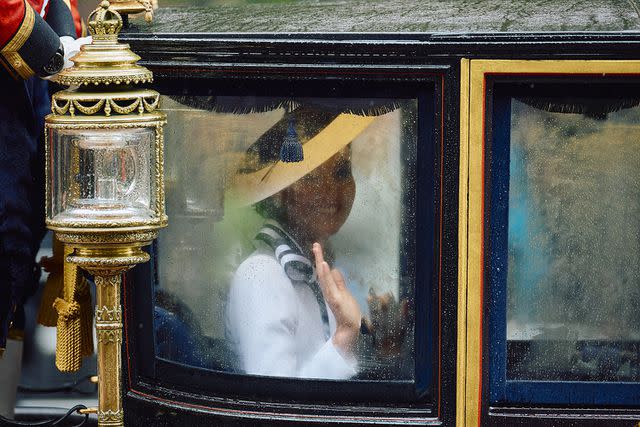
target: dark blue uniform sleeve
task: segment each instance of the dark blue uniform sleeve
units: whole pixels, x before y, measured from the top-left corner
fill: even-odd
[[[2,92],[0,96],[0,349],[5,347],[9,328],[21,329],[24,325],[24,302],[36,291],[39,281],[40,270],[36,262],[36,255],[45,232],[44,219],[44,182],[43,119],[50,106],[47,82],[36,78],[29,78],[47,65],[60,46],[60,36],[67,35],[75,37],[76,32],[71,12],[63,0],[49,0],[44,20],[37,9],[42,7],[38,0],[0,0],[0,88]]]
[[[43,68],[52,58],[60,46],[60,36],[76,37],[76,28],[72,12],[63,0],[49,0],[47,7],[45,19],[25,0],[1,0],[0,5],[0,62],[8,74],[16,79],[26,79],[40,72]]]

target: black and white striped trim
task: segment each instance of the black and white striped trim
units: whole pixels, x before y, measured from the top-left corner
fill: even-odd
[[[323,323],[325,338],[328,340],[330,336],[330,331],[327,308],[322,293],[313,264],[308,258],[304,256],[301,248],[276,222],[268,220],[263,226],[256,235],[255,240],[267,244],[274,252],[276,258],[282,267],[289,279],[295,282],[303,282],[307,284],[313,292],[320,308]]]

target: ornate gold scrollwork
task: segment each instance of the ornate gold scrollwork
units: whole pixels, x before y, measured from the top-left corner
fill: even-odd
[[[156,231],[142,231],[138,232],[134,232],[123,235],[115,235],[115,233],[109,234],[109,233],[90,235],[78,233],[57,232],[57,235],[61,241],[71,244],[94,243],[118,243],[141,242],[149,242],[157,238],[158,232]]]
[[[86,115],[92,115],[98,112],[102,107],[105,103],[105,99],[100,99],[102,100],[97,101],[94,105],[88,106],[83,105],[82,103],[75,100],[70,102],[72,102],[74,107],[82,113]]]
[[[113,307],[111,309],[105,306],[101,308],[96,306],[95,313],[97,322],[122,322],[122,312],[119,306]]]
[[[106,411],[98,411],[98,421],[102,423],[117,422],[123,422],[123,415],[124,415],[122,410],[112,411],[111,409]]]
[[[58,101],[55,96],[53,98],[52,96],[52,101],[51,110],[53,114],[57,114],[62,115],[66,114],[69,108],[71,101],[68,100],[60,105],[59,106]]]
[[[143,98],[144,105],[146,110],[150,112],[155,110],[158,106],[159,102],[159,94],[158,96],[152,97]],[[147,99],[152,99],[152,102],[148,102]]]
[[[153,92],[147,93],[137,96],[128,96],[115,94],[114,96],[104,96],[100,98],[88,96],[71,95],[63,91],[54,95],[52,101],[52,113],[62,116],[67,114],[73,117],[76,115],[76,110],[85,115],[94,115],[98,113],[103,112],[105,116],[109,116],[113,113],[124,115],[130,114],[137,109],[138,114],[150,113],[155,111],[159,104],[159,95]]]
[[[97,337],[98,343],[116,343],[120,344],[122,341],[122,331],[119,329],[101,329],[97,328]]]
[[[106,276],[108,277],[100,276],[96,276],[95,279],[96,286],[116,286],[120,285],[121,281],[120,276],[118,275],[115,275],[111,276]]]

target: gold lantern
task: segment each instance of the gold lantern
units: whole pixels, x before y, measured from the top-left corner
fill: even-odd
[[[122,313],[120,301],[121,274],[135,265],[149,260],[149,255],[141,249],[157,238],[158,230],[168,224],[164,206],[163,157],[163,126],[166,122],[165,115],[158,111],[159,92],[134,86],[152,81],[152,72],[136,63],[141,58],[130,50],[129,46],[118,42],[118,34],[123,24],[122,17],[106,0],[89,17],[88,27],[94,42],[84,46],[73,59],[75,65],[59,74],[56,81],[72,88],[55,93],[52,98],[52,113],[46,117],[46,223],[61,242],[75,249],[66,259],[94,275],[97,289],[96,326],[98,345],[98,421],[100,426],[123,426],[121,374]]]

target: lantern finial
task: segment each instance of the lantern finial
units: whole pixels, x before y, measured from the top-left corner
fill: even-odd
[[[57,83],[67,86],[130,85],[149,83],[153,81],[153,75],[148,69],[137,64],[141,58],[131,51],[129,45],[118,42],[118,35],[123,25],[123,20],[121,15],[110,1],[103,0],[98,7],[89,15],[88,22],[89,30],[93,37],[93,42],[82,46],[80,52],[70,59],[75,63],[73,67],[65,69],[54,78]]]
[[[122,29],[123,23],[122,17],[114,8],[110,7],[109,1],[105,0],[88,16],[88,26],[90,34],[92,35],[94,40],[117,40],[118,33]]]

